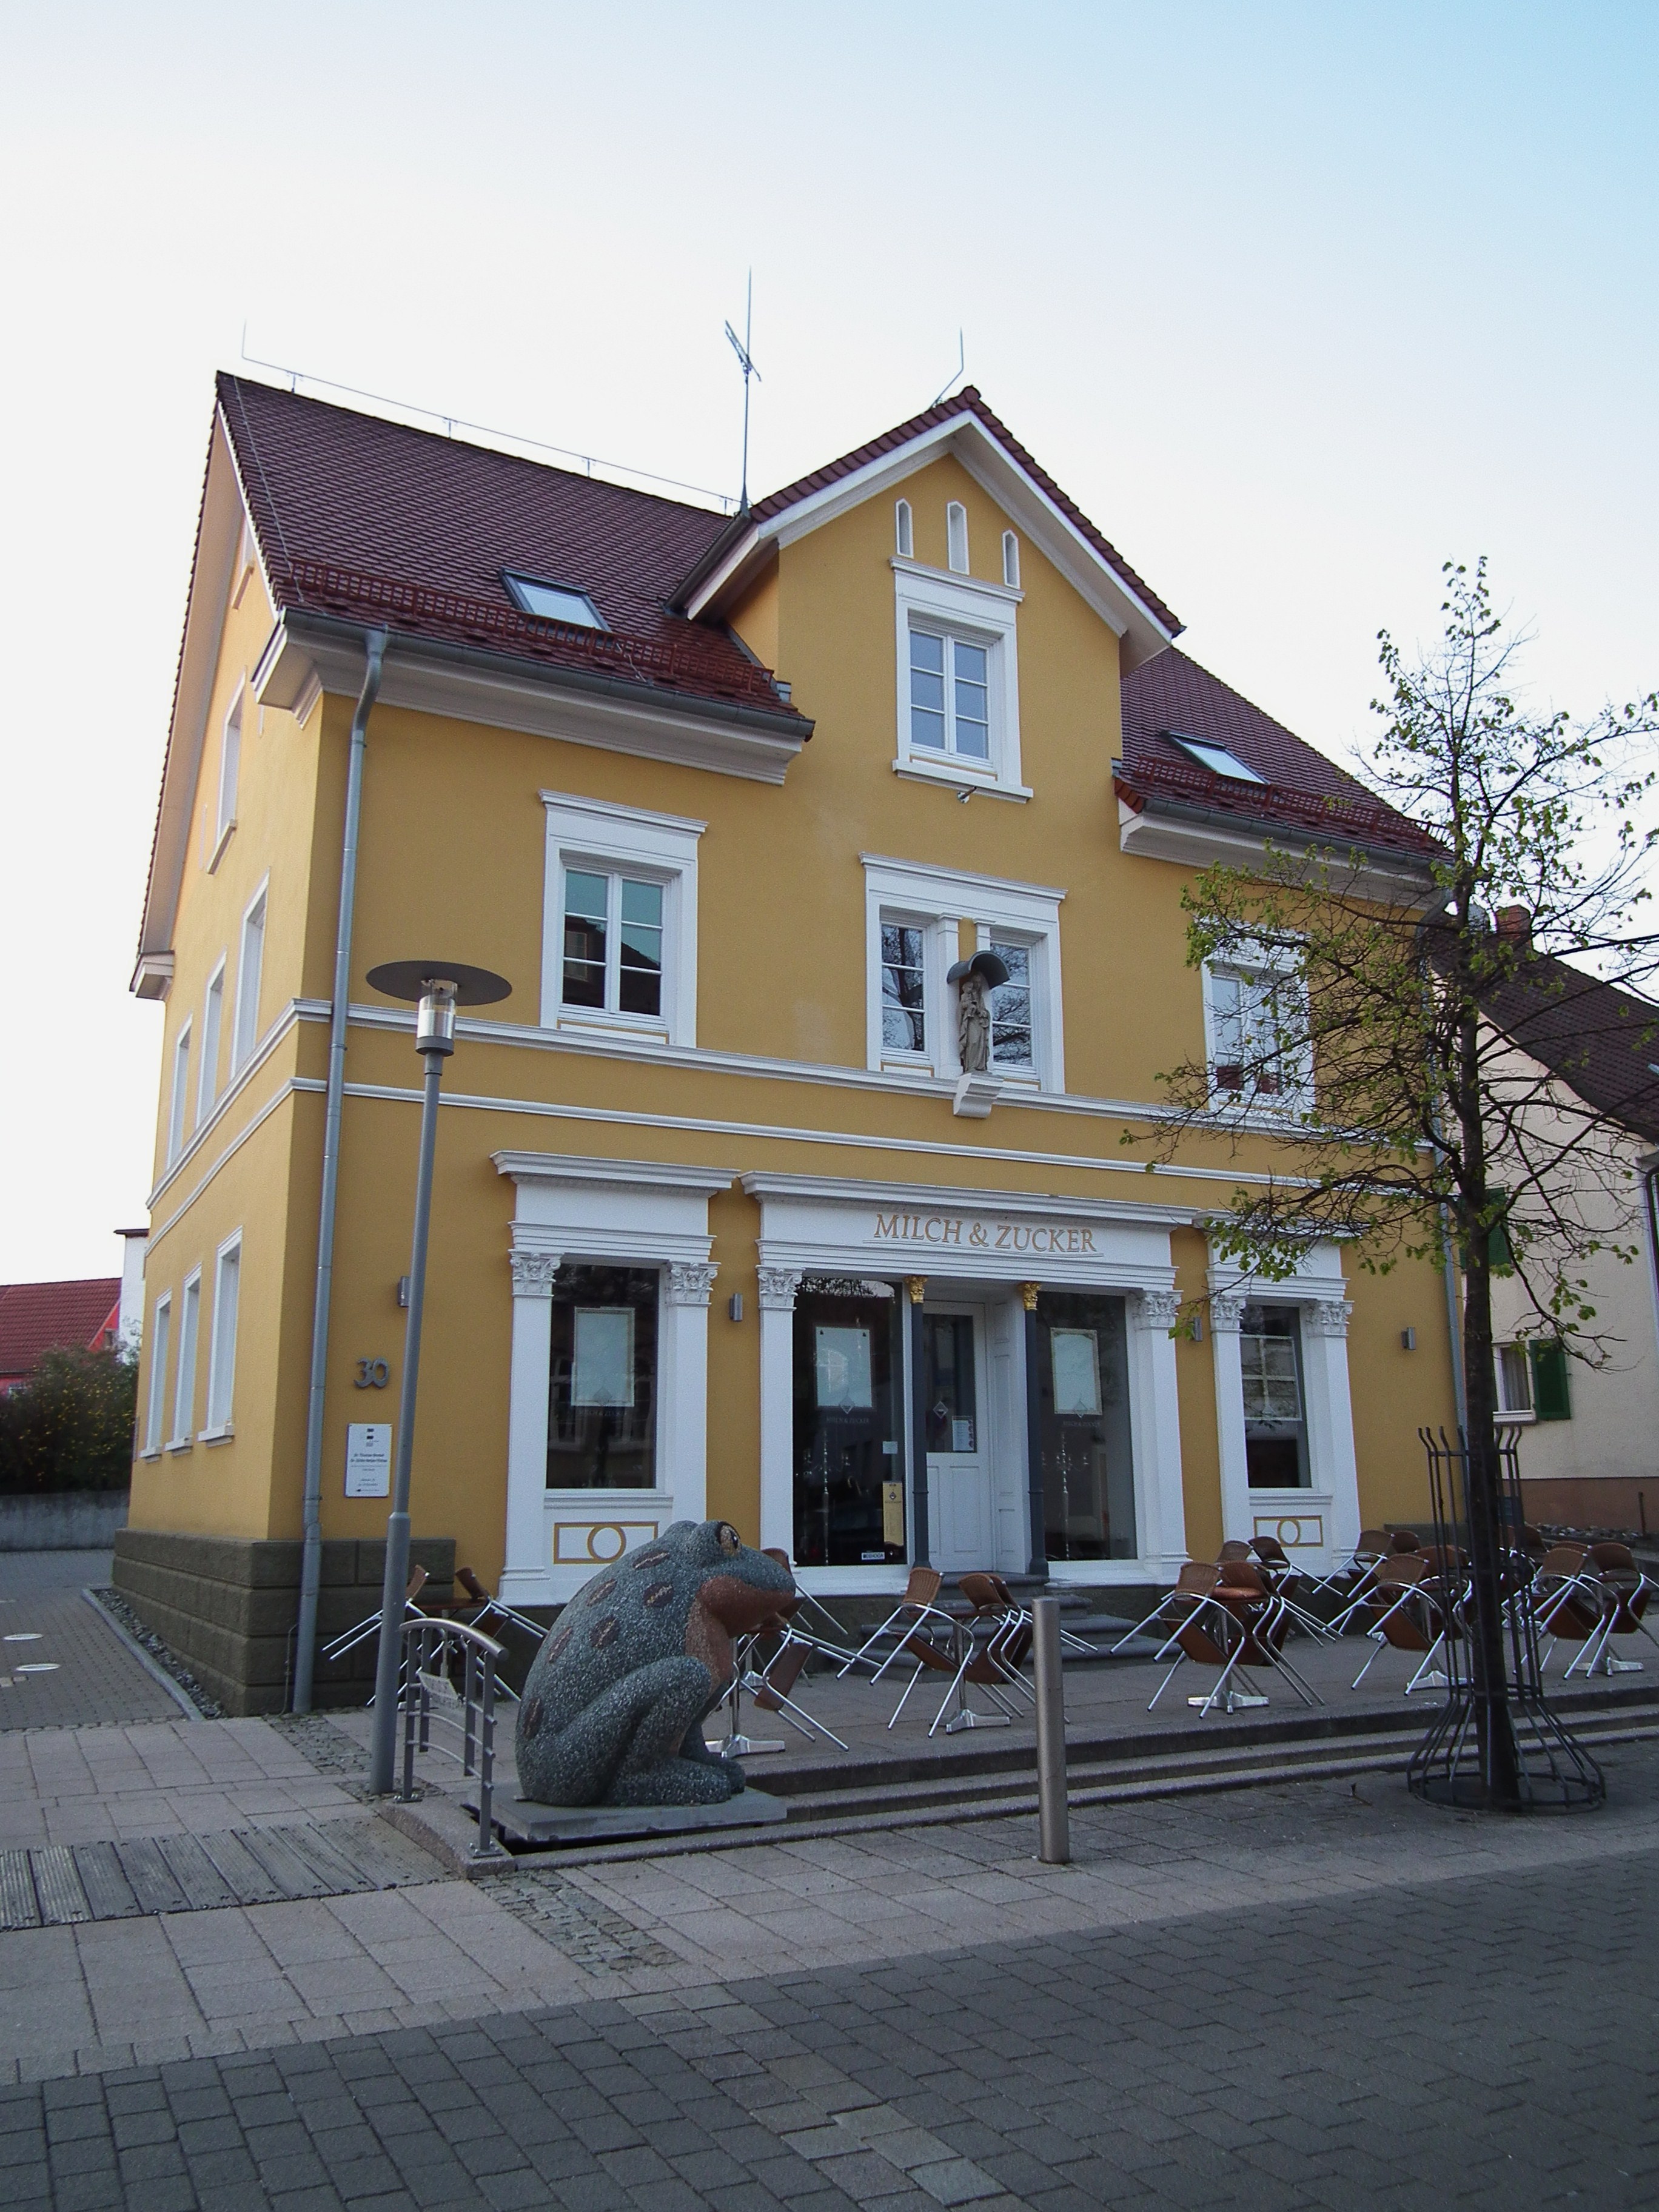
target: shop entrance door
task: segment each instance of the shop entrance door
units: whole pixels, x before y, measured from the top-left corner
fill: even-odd
[[[995,1564],[995,1536],[991,1464],[984,1413],[984,1310],[980,1306],[936,1307],[930,1303],[924,1310],[924,1370],[921,1379],[927,1436],[930,1543],[933,1565],[948,1574],[988,1568]]]

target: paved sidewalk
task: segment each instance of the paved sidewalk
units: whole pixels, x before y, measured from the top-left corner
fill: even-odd
[[[427,2208],[453,2204],[568,2208],[568,2212],[929,2211],[939,2203],[1038,2212],[1197,2206],[1394,2212],[1448,2205],[1511,2212],[1557,2204],[1632,2212],[1659,2197],[1651,1918],[1644,1893],[1656,1864],[1617,1855],[1492,1879],[1466,1876],[1297,1905],[1164,1915],[1152,1926],[755,1978],[572,2008],[497,2015],[472,2026],[365,2034],[301,2049],[125,2070],[0,2092],[0,2150],[10,2203],[66,2212]]]
[[[83,1587],[107,1583],[111,1564],[109,1553],[0,1553],[0,1731],[178,1717],[179,1705],[131,1653],[106,1617],[81,1595]]]

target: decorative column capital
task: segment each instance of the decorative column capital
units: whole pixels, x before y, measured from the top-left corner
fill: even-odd
[[[666,1303],[674,1305],[707,1307],[709,1303],[712,1287],[719,1271],[717,1264],[707,1262],[670,1261],[665,1271],[665,1292]]]
[[[1237,1334],[1241,1329],[1243,1311],[1247,1300],[1243,1291],[1212,1291],[1209,1300],[1210,1324],[1213,1334]]]
[[[1023,1306],[1027,1312],[1036,1312],[1041,1286],[1036,1282],[1024,1282],[1018,1286]]]
[[[1146,1290],[1139,1294],[1133,1316],[1135,1325],[1145,1331],[1169,1334],[1176,1325],[1181,1304],[1179,1293],[1172,1288],[1168,1290]]]
[[[1346,1338],[1352,1310],[1352,1301],[1339,1298],[1317,1301],[1304,1309],[1308,1324],[1315,1334],[1328,1338]]]
[[[757,1270],[757,1297],[761,1310],[789,1311],[793,1310],[801,1278],[800,1271],[762,1265]]]
[[[907,1288],[910,1304],[914,1306],[920,1306],[924,1303],[927,1279],[925,1276],[911,1276],[907,1279]]]
[[[535,1250],[514,1250],[509,1255],[514,1297],[551,1299],[555,1281],[561,1262],[561,1255]]]

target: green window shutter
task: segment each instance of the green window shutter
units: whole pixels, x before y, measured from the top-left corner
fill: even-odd
[[[1514,1273],[1515,1261],[1505,1210],[1493,1224],[1489,1234],[1488,1247],[1490,1267],[1492,1273],[1507,1274]],[[1491,1200],[1498,1206],[1507,1209],[1509,1194],[1504,1190],[1494,1187],[1490,1193]]]
[[[1533,1344],[1530,1347],[1534,1414],[1538,1421],[1569,1419],[1571,1415],[1569,1387],[1567,1354],[1559,1341]]]

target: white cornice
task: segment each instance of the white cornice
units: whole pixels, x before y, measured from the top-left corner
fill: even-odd
[[[1403,856],[1397,860],[1357,839],[1345,842],[1337,833],[1327,837],[1289,825],[1266,831],[1228,826],[1162,808],[1152,799],[1138,811],[1119,796],[1120,848],[1127,854],[1170,862],[1192,869],[1218,864],[1245,869],[1259,866],[1270,854],[1280,863],[1304,860],[1309,877],[1325,876],[1346,895],[1385,904],[1425,905],[1434,892],[1429,864],[1414,864]],[[1349,852],[1360,855],[1358,867],[1349,865]]]
[[[1191,1207],[1139,1204],[1056,1194],[1036,1194],[981,1188],[872,1181],[848,1184],[848,1179],[754,1170],[738,1178],[745,1194],[754,1198],[866,1206],[872,1203],[913,1206],[921,1196],[929,1206],[957,1207],[965,1212],[994,1212],[1030,1218],[1061,1213],[1084,1219],[1139,1224],[1165,1229],[1191,1225],[1194,1217]]]
[[[490,1156],[498,1173],[518,1182],[532,1182],[589,1185],[623,1188],[673,1190],[713,1194],[729,1189],[733,1178],[731,1169],[633,1160],[599,1158],[587,1156],[546,1154],[520,1151],[501,1151]]]
[[[647,685],[614,684],[571,671],[434,643],[398,634],[388,646],[379,703],[781,785],[811,727],[787,735],[781,705],[775,720],[759,710],[652,693]],[[321,623],[292,611],[280,619],[255,671],[252,687],[260,703],[291,710],[314,677],[328,692],[356,696],[362,680],[362,647],[353,625]]]

